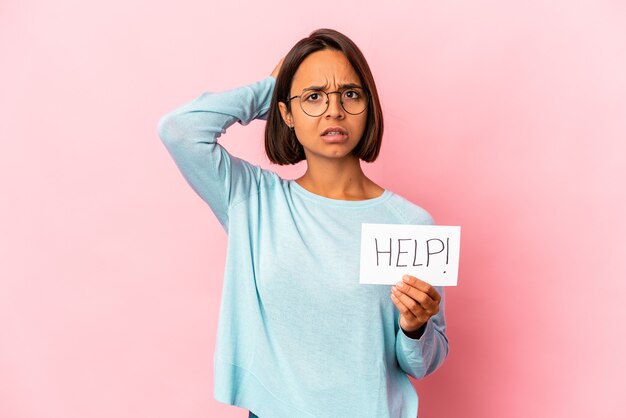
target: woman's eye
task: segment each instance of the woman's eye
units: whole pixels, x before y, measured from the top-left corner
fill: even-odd
[[[318,93],[310,93],[306,98],[307,101],[318,101],[321,97],[322,96]]]
[[[353,90],[348,90],[343,93],[344,97],[348,99],[357,99],[359,98],[359,94],[357,91]]]

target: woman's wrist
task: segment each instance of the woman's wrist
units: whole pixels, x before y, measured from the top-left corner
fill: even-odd
[[[427,323],[426,321],[421,327],[416,330],[412,331],[405,331],[403,328],[402,331],[407,337],[413,339],[419,339],[424,333],[426,329]]]

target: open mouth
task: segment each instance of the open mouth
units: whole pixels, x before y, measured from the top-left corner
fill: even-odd
[[[325,141],[330,142],[334,142],[346,140],[348,136],[348,132],[344,129],[340,127],[329,127],[324,130],[321,136]]]

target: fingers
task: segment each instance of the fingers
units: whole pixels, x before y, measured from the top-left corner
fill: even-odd
[[[285,57],[282,57],[274,69],[271,74],[272,77],[277,78],[278,74],[283,63]]]
[[[412,299],[405,295],[395,296],[399,293],[396,291],[391,293],[391,298],[400,313],[400,326],[406,331],[412,332],[418,329],[427,322],[430,316],[423,308]]]
[[[439,305],[441,298],[436,289],[429,284],[410,275],[404,275],[403,280],[391,287],[391,298],[397,308],[401,314],[400,320],[400,324],[403,329],[410,331],[416,330],[428,321],[433,316],[439,312]]]
[[[420,291],[426,294],[434,301],[439,302],[441,298],[439,294],[434,287],[427,283],[413,276],[408,275],[404,275],[402,281],[411,287],[415,288]]]
[[[396,290],[400,294],[404,295],[412,299],[418,303],[422,308],[427,308],[436,304],[435,300],[433,300],[429,294],[421,290],[402,282],[400,282],[392,287],[392,291]]]
[[[403,304],[417,316],[421,315],[423,310],[429,317],[439,313],[440,296],[436,290],[427,283],[410,276],[405,276],[405,279],[392,287],[392,294],[396,296]]]
[[[394,303],[402,315],[421,320],[426,312],[416,301],[407,295],[392,287],[392,292],[391,296]]]

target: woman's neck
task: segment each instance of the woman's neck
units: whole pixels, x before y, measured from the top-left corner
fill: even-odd
[[[378,196],[385,190],[373,182],[364,174],[360,165],[360,160],[356,157],[352,157],[341,160],[331,160],[313,159],[307,160],[307,169],[303,176],[294,180],[301,186],[311,192],[329,198],[343,200],[361,200],[370,199]]]

